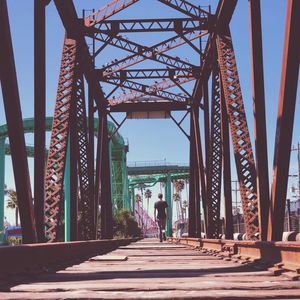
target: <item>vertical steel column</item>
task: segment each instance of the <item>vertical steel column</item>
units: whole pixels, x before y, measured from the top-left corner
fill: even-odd
[[[229,131],[227,111],[226,106],[225,99],[220,79],[221,102],[220,100],[221,110],[221,132],[222,138],[223,172],[223,182],[224,198],[225,220],[225,239],[233,239],[233,233],[234,229],[233,226],[232,203],[231,179],[231,171],[230,152],[230,148]]]
[[[82,234],[83,230],[79,231],[78,220],[78,215],[79,209],[81,212],[81,216],[83,220],[82,197],[80,193],[80,202],[79,204],[78,189],[78,167],[79,163],[78,158],[78,141],[77,118],[77,100],[78,94],[76,90],[76,95],[77,96],[73,95],[70,105],[69,132],[68,147],[69,145],[69,157],[66,151],[66,159],[69,159],[69,186],[70,208],[70,237],[71,241],[81,240],[85,238]],[[74,82],[77,82],[78,65],[74,77]],[[75,89],[75,83],[74,86]]]
[[[219,70],[216,53],[216,50],[214,50],[213,61],[214,59],[212,74],[212,92],[211,127],[210,150],[210,161],[208,170],[207,185],[207,190],[208,198],[207,196],[208,215],[207,238],[219,238],[220,230],[221,226],[220,219],[220,209],[222,165],[222,146],[221,129],[221,125],[220,84],[220,77]]]
[[[33,204],[27,158],[23,126],[22,125],[22,116],[15,65],[9,22],[7,7],[6,0],[0,1],[0,39],[1,43],[0,52],[0,74],[3,98],[8,130],[15,182],[22,229],[23,241],[25,243],[34,243],[36,240],[36,231],[34,217]]]
[[[38,242],[42,242],[45,240],[44,219],[45,186],[44,184],[45,172],[45,133],[46,111],[46,81],[45,44],[45,8],[48,1],[43,1],[35,0],[34,3],[34,210],[36,223],[37,237]]]
[[[63,186],[65,163],[66,154],[69,131],[71,100],[75,98],[74,96],[76,92],[76,79],[75,75],[78,52],[78,48],[75,40],[65,37],[61,62],[59,79],[52,128],[50,146],[47,163],[45,186],[45,229],[46,239],[50,242],[56,241],[56,234],[57,226],[59,222],[61,213],[61,208],[63,200]],[[73,152],[71,148],[71,153]]]
[[[201,238],[201,218],[200,197],[200,184],[201,186],[201,195],[204,211],[204,217],[207,212],[206,202],[207,204],[206,193],[206,189],[205,174],[203,160],[201,140],[200,130],[199,123],[199,107],[197,106],[192,109],[192,114],[194,126],[195,144],[195,162],[196,166],[195,173],[195,180],[196,184],[195,191],[195,197],[196,205],[195,203],[196,217],[196,236]],[[206,220],[206,218],[203,219]]]
[[[258,238],[257,234],[259,233],[258,206],[256,188],[256,172],[253,154],[249,132],[246,117],[239,78],[231,36],[229,27],[225,27],[219,34],[216,41],[217,42],[218,58],[223,88],[229,120],[234,151],[236,165],[240,188],[242,202],[246,229],[247,238],[254,240]]]
[[[190,152],[189,173],[189,196],[188,213],[189,217],[188,232],[189,237],[195,237],[196,235],[195,204],[195,152],[195,142],[194,125],[192,113],[192,109],[190,112]]]
[[[270,204],[269,191],[269,181],[268,164],[267,143],[266,121],[265,110],[265,101],[264,86],[263,65],[262,40],[260,0],[249,0],[250,26],[250,36],[251,34],[250,43],[251,51],[252,73],[252,89],[253,99],[254,121],[254,128],[256,161],[257,179],[257,190],[258,204],[259,220],[261,236],[261,240],[267,240],[267,232],[269,208]]]
[[[4,203],[5,197],[4,193],[5,181],[5,138],[0,138],[0,242],[3,242],[4,238]]]
[[[172,209],[173,211],[172,200],[171,183],[171,176],[168,172],[166,180],[165,193],[165,199],[168,205],[168,214],[169,218],[167,221],[166,228],[166,232],[167,236],[172,236]]]
[[[67,242],[71,241],[70,227],[70,221],[71,223],[70,216],[70,141],[68,141],[68,143],[66,155],[66,162],[64,180],[64,241]]]
[[[272,240],[277,241],[282,240],[283,227],[284,223],[285,206],[287,189],[290,155],[293,127],[299,69],[300,39],[300,17],[299,19],[300,3],[298,0],[288,0],[287,5],[285,35],[280,86],[277,123],[275,145],[273,171],[271,196],[272,202],[272,213],[270,223],[268,227],[268,240]]]
[[[132,201],[131,205],[131,209],[134,215],[135,215],[135,189],[133,188],[131,188],[131,201]]]
[[[209,118],[210,120],[209,108],[209,104],[208,85],[208,80],[204,80],[202,88],[203,90],[204,110],[204,120],[205,140],[205,152],[206,164],[205,162],[206,177],[208,177],[209,162],[210,160],[209,156],[210,144],[210,125]]]
[[[99,111],[99,134],[98,138],[100,142],[100,155],[100,170],[99,198],[99,202],[101,206],[101,239],[113,238],[112,223],[112,207],[111,190],[110,173],[109,150],[108,132],[107,117],[107,113],[105,109],[100,113]]]
[[[95,146],[94,139],[94,104],[93,89],[92,89],[90,84],[88,84],[88,148],[89,146],[88,153],[88,158],[90,167],[89,172],[90,195],[91,199],[93,199],[94,205],[94,220],[95,236],[94,238],[96,239],[97,210],[96,209],[97,204],[97,200],[95,196],[95,181],[94,174],[95,170],[94,161],[95,154],[94,153],[94,144]]]
[[[80,65],[78,65],[75,78],[76,78],[76,93],[73,100],[75,103],[75,112],[74,121],[71,122],[72,128],[74,124],[76,132],[76,138],[73,139],[77,144],[76,146],[78,166],[78,171],[80,187],[80,194],[82,218],[82,234],[84,240],[88,240],[95,239],[95,224],[94,199],[91,195],[90,185],[91,173],[90,171],[91,167],[91,159],[89,156],[88,131],[87,126],[86,108],[83,76]]]

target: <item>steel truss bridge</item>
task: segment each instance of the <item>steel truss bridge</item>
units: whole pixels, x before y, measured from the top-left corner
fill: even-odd
[[[112,186],[112,199],[114,209],[129,208],[128,178],[127,174],[126,157],[127,147],[122,136],[116,131],[116,127],[112,122],[108,122],[108,133],[112,136],[110,146],[110,150],[111,170],[110,170]],[[0,128],[0,242],[3,241],[3,237],[4,203],[4,199],[5,193],[4,189],[5,185],[5,155],[11,155],[10,144],[5,142],[8,135],[8,130],[7,125],[2,125]],[[70,217],[69,213],[70,203],[70,180],[69,176],[70,172],[70,164],[67,162],[64,177],[65,175],[64,186],[64,197],[66,209],[64,210],[65,224],[65,241],[70,241]],[[34,118],[28,118],[23,120],[23,125],[24,133],[34,133]],[[45,131],[51,131],[53,119],[52,117],[46,117]],[[34,157],[35,148],[31,145],[26,145],[27,157]],[[94,118],[94,132],[97,133],[98,127],[98,119]],[[67,161],[69,160],[70,153],[67,153]],[[48,151],[45,152],[46,156],[48,155]]]
[[[233,233],[230,158],[233,150],[247,237],[255,249],[255,242],[264,241],[269,245],[282,239],[291,145],[293,131],[299,69],[300,37],[300,0],[287,0],[287,5],[279,97],[272,179],[269,183],[268,168],[267,135],[264,87],[260,0],[249,0],[251,65],[255,148],[251,143],[236,59],[234,44],[229,26],[238,0],[220,0],[214,14],[207,8],[195,5],[186,0],[156,0],[162,4],[182,14],[182,18],[142,19],[116,19],[114,15],[135,5],[139,0],[113,0],[103,7],[85,14],[82,19],[78,16],[72,0],[53,0],[65,31],[49,151],[47,161],[45,159],[45,77],[45,12],[50,0],[34,1],[34,8],[34,179],[29,175],[20,101],[14,56],[6,0],[1,0],[0,5],[0,76],[4,106],[24,243],[56,242],[58,226],[61,221],[64,198],[64,186],[67,152],[70,144],[70,187],[71,241],[77,241],[78,194],[80,194],[80,205],[84,240],[96,240],[97,228],[101,229],[101,239],[113,238],[112,225],[113,214],[109,154],[109,142],[113,134],[109,135],[107,118],[114,120],[117,132],[127,118],[146,117],[162,117],[172,119],[189,140],[190,149],[189,196],[189,238],[199,238],[201,234],[200,197],[203,205],[205,229],[208,239],[218,239],[220,232],[220,206],[222,200],[225,208],[225,238],[232,241]],[[124,36],[124,34],[170,32],[173,36],[150,46]],[[130,53],[123,58],[110,61],[100,67],[96,67],[97,59],[108,46]],[[169,55],[168,51],[183,45],[191,47],[197,57],[197,63]],[[97,145],[94,145],[94,124],[95,114],[98,118]],[[188,115],[190,120],[190,129],[187,133],[181,124]],[[204,137],[201,136],[199,113],[204,115]],[[122,122],[117,121],[113,113],[127,113]],[[183,119],[177,120],[171,112],[183,111]],[[155,67],[139,68],[144,61],[150,61]],[[228,242],[223,250],[234,251]],[[33,194],[30,183],[32,179],[34,183]],[[123,93],[115,94],[121,89]]]

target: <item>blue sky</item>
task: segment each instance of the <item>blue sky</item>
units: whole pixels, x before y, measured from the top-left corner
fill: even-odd
[[[279,88],[281,66],[286,5],[286,0],[277,0],[273,1],[261,0],[262,15],[265,87],[268,134],[269,170],[270,174],[272,169]],[[170,162],[178,162],[187,163],[189,158],[188,141],[171,120],[130,120],[125,122],[120,131],[125,140],[129,141],[130,151],[128,155],[128,161],[166,160]],[[33,116],[33,0],[20,1],[16,0],[8,0],[10,19],[22,109],[24,118]],[[251,87],[251,67],[250,62],[248,0],[239,0],[237,7],[231,23],[231,28],[240,78],[249,127],[253,146],[253,121]],[[47,8],[47,115],[53,115],[64,30],[52,1]],[[155,0],[141,0],[114,18],[147,18],[178,17],[183,15],[177,13]],[[81,0],[74,1],[80,16],[83,8],[90,9],[99,8],[109,1]],[[170,36],[161,34],[137,35],[132,35],[132,38],[150,45],[161,39]],[[125,55],[110,48],[96,61],[100,65],[115,58]],[[14,186],[10,157],[6,157],[6,182],[10,188]],[[172,52],[172,54],[183,58],[187,57],[193,61],[191,51],[185,47]],[[293,145],[299,141],[299,126],[297,120],[299,113],[299,103],[295,113],[296,119],[293,138]],[[199,6],[211,4],[214,12],[217,4],[217,0],[189,1]],[[296,155],[293,151],[290,174],[296,173]],[[0,104],[0,124],[6,124],[3,105]],[[30,175],[33,182],[33,166],[32,159],[29,159]],[[27,143],[33,144],[32,135],[26,135]],[[188,130],[188,119],[184,123],[184,127]],[[234,180],[236,176],[233,165],[232,170]],[[177,114],[178,119],[181,114]]]

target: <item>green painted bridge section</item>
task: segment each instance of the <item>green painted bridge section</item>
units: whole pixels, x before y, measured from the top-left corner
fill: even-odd
[[[108,132],[111,137],[110,148],[111,158],[112,196],[114,211],[121,208],[130,208],[130,199],[129,195],[127,170],[126,161],[126,157],[127,147],[122,136],[116,131],[116,127],[112,122],[108,122]],[[0,241],[3,240],[4,203],[5,169],[5,155],[11,155],[9,143],[5,143],[8,136],[8,129],[6,124],[1,126],[0,127]],[[27,118],[23,120],[23,128],[25,133],[34,133],[34,118]],[[53,118],[48,116],[46,119],[46,131],[51,131]],[[28,157],[34,157],[34,146],[27,145],[26,148]],[[98,119],[94,119],[94,129],[95,135],[97,138],[98,124]],[[66,166],[66,179],[68,176],[68,163]],[[68,198],[68,192],[65,187],[66,193],[65,198]],[[68,207],[69,198],[64,204]],[[66,219],[68,219],[68,215],[65,215]]]

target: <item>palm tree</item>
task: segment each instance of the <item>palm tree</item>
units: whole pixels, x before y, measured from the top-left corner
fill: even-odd
[[[138,223],[140,226],[141,222],[140,210],[139,207],[140,209],[141,196],[138,194],[136,194],[135,197],[135,201],[137,205],[138,209],[137,208],[138,216]]]
[[[10,190],[7,190],[8,199],[6,208],[15,209],[15,218],[16,226],[19,226],[18,221],[19,212],[17,198],[17,192],[12,189],[8,189]]]

